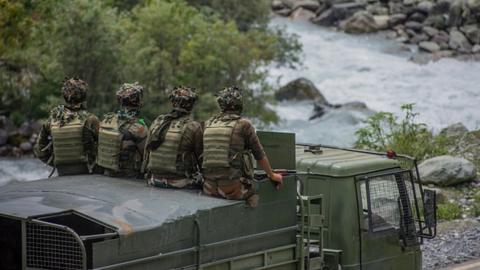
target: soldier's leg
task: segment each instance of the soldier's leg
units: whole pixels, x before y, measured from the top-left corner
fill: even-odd
[[[250,182],[251,181],[245,181],[245,179],[238,180],[233,180],[223,181],[219,182],[218,190],[220,195],[226,199],[237,200],[246,200],[248,204],[252,207],[256,207],[258,203],[259,196],[256,194],[254,189]]]

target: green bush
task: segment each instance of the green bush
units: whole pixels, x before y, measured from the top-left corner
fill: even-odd
[[[446,221],[461,218],[462,212],[461,206],[458,203],[454,202],[445,202],[447,203],[440,204],[438,205],[437,212],[437,216],[439,220]]]
[[[471,215],[475,217],[476,217],[480,216],[480,192],[479,192],[472,198],[474,199],[471,210]]]
[[[366,126],[360,129],[356,133],[357,139],[355,145],[358,148],[384,152],[388,150],[394,150],[396,153],[408,155],[414,157],[418,160],[422,160],[430,157],[447,154],[446,143],[446,139],[442,136],[435,136],[428,129],[426,125],[422,123],[417,123],[416,119],[419,114],[414,112],[414,104],[404,104],[401,108],[405,116],[401,119],[388,112],[379,112],[368,118],[365,122]]]

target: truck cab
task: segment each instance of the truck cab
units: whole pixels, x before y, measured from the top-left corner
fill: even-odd
[[[422,189],[415,161],[411,158],[394,154],[378,153],[316,145],[297,145],[295,150],[296,156],[296,173],[298,180],[298,189],[305,202],[310,204],[304,216],[316,215],[321,218],[314,228],[310,228],[306,237],[308,242],[316,242],[323,254],[321,254],[324,269],[383,269],[422,269],[422,256],[420,248],[423,238],[432,238],[435,234],[435,192]],[[311,269],[320,269],[312,265]],[[306,223],[305,227],[313,227]]]

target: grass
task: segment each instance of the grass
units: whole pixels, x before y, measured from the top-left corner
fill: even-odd
[[[443,221],[447,221],[461,218],[462,214],[462,210],[460,205],[458,203],[453,201],[454,202],[449,202],[443,203],[438,205],[437,212],[437,216],[439,220]]]

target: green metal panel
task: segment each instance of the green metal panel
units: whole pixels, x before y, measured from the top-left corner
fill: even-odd
[[[270,132],[264,131],[258,131],[257,134],[268,157],[272,168],[277,169],[295,170],[295,134],[293,133]]]
[[[343,269],[360,269],[362,264],[362,269],[385,269],[400,270],[421,269],[421,253],[418,247],[403,250],[397,231],[384,232],[380,234],[369,233],[365,228],[361,227],[359,219],[363,214],[360,196],[357,192],[356,183],[356,176],[381,171],[398,170],[399,166],[398,162],[385,156],[341,149],[325,147],[321,147],[320,151],[303,146],[297,146],[297,169],[299,178],[301,182],[301,195],[312,196],[322,194],[326,218],[323,230],[323,239],[325,248],[341,251],[339,259]]]
[[[199,263],[203,265],[212,265],[213,269],[257,269],[250,266],[259,265],[261,257],[263,263],[267,263],[258,269],[296,269],[296,256],[295,251],[297,227],[296,210],[296,184],[294,176],[286,176],[284,188],[277,191],[271,183],[267,180],[256,182],[260,200],[258,207],[254,209],[247,207],[241,200],[237,203],[220,205],[198,211],[193,215],[182,217],[146,231],[140,231],[115,239],[94,244],[94,267],[107,267],[113,263],[121,263],[157,255],[154,259],[124,266],[120,265],[118,269],[176,269],[182,267],[187,267]],[[260,256],[248,256],[241,260],[230,260],[238,256],[251,254],[284,246],[292,246],[288,251],[277,251],[268,253],[266,261]],[[184,250],[185,252],[163,257],[158,255],[179,252]],[[280,268],[275,268],[278,263],[282,264]],[[227,264],[222,260],[228,260],[232,261]],[[227,266],[232,268],[223,268]],[[267,266],[271,268],[262,268]]]
[[[296,146],[296,161],[297,171],[307,172],[335,177],[355,176],[356,175],[399,166],[397,161],[383,156],[356,152],[333,148],[321,147],[321,152],[309,152],[308,147],[302,146]]]

